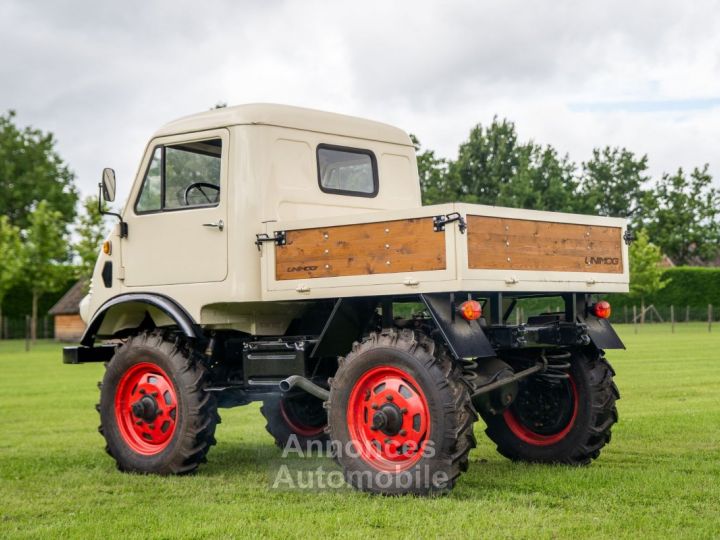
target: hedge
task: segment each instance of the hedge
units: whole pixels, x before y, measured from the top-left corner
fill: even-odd
[[[663,279],[670,279],[669,283],[656,294],[645,299],[645,303],[665,307],[672,305],[681,308],[688,306],[692,308],[706,309],[708,304],[712,304],[720,312],[720,268],[690,267],[674,267],[666,269],[663,273]],[[634,304],[639,306],[640,300],[625,294],[611,294],[606,296],[614,308],[630,307]]]

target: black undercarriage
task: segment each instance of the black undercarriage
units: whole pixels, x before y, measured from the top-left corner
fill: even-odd
[[[597,349],[622,348],[622,344],[607,320],[597,318],[591,312],[591,297],[583,294],[516,294],[455,292],[386,297],[330,299],[309,303],[305,311],[291,323],[283,336],[254,336],[240,332],[224,330],[200,330],[195,346],[210,373],[211,383],[207,389],[216,395],[219,406],[230,407],[244,404],[283,392],[287,395],[308,392],[322,398],[328,387],[328,380],[337,371],[337,358],[347,354],[354,343],[369,333],[388,328],[412,329],[444,343],[462,367],[465,379],[470,386],[475,404],[487,410],[501,410],[515,399],[518,381],[538,373],[559,373],[569,350],[588,347]],[[107,360],[112,356],[115,346],[104,346],[65,348],[65,363],[75,363]],[[467,300],[476,300],[482,305],[482,318],[467,321],[458,314],[458,305]],[[544,310],[519,318],[522,302],[541,303],[546,300],[555,302],[559,309]]]

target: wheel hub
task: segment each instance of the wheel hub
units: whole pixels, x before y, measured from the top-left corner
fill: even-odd
[[[157,402],[153,397],[149,396],[145,396],[131,405],[131,409],[134,416],[147,422],[153,422],[157,417],[160,411],[159,410]]]
[[[398,434],[402,426],[403,418],[402,419],[403,414],[400,409],[400,408],[393,404],[385,404],[373,415],[371,428],[374,430],[381,430],[384,434],[392,436]]]

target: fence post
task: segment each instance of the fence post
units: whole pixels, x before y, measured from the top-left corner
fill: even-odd
[[[690,305],[686,306],[685,322],[690,322]]]
[[[25,350],[28,351],[30,350],[30,346],[31,324],[31,319],[29,315],[25,315]]]
[[[9,337],[9,324],[7,316],[3,316],[3,333],[4,339],[8,339]]]
[[[675,322],[674,307],[672,304],[670,307],[671,328],[671,332],[674,333],[675,333]]]
[[[712,322],[713,312],[713,308],[712,304],[708,304],[708,332],[711,332]]]
[[[633,305],[633,317],[634,333],[637,334],[637,309],[635,305]]]

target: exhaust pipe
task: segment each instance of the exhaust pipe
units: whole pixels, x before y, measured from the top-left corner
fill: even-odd
[[[315,384],[306,378],[298,375],[293,375],[279,382],[280,389],[284,392],[287,392],[296,387],[301,389],[326,402],[329,398],[330,392],[327,390]]]

